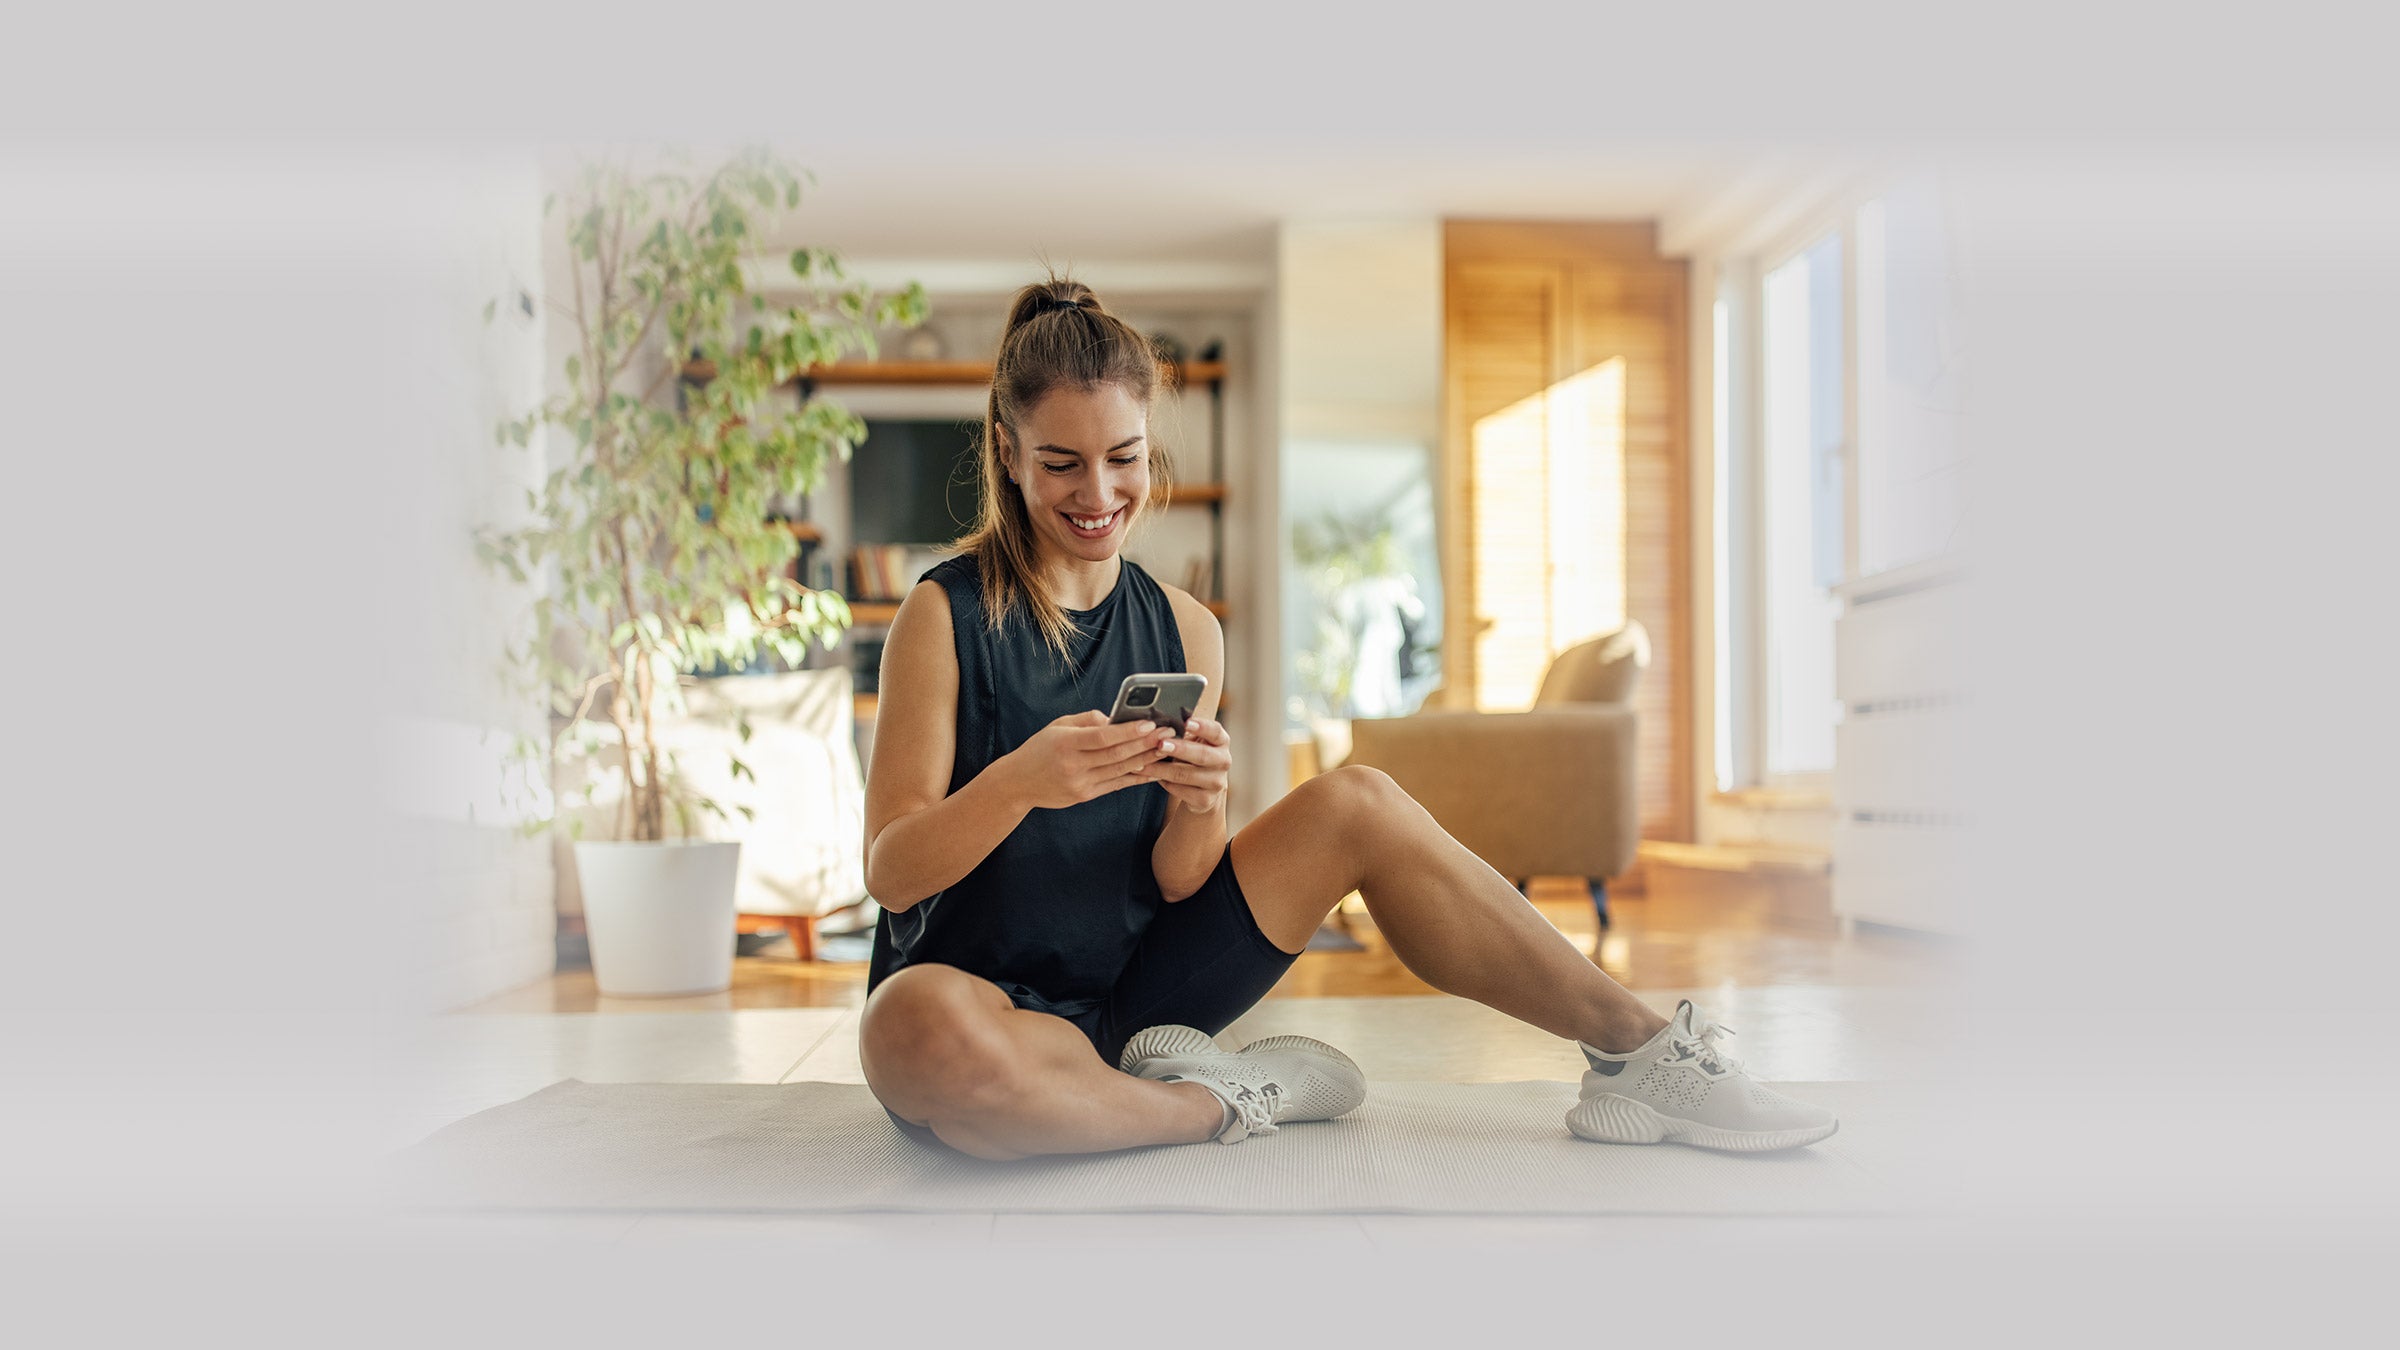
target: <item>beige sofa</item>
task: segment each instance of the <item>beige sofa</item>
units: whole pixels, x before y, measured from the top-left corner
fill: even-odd
[[[845,667],[703,680],[685,688],[686,713],[659,718],[661,744],[676,758],[675,774],[691,788],[723,804],[727,819],[699,812],[695,837],[740,840],[743,846],[737,877],[737,912],[745,918],[773,920],[788,928],[803,960],[815,958],[815,919],[866,899],[863,869],[864,788],[855,742],[851,674]],[[614,772],[602,775],[600,800],[572,811],[585,820],[585,838],[610,838],[616,803]],[[581,914],[580,893],[564,838],[559,863],[561,914]],[[756,779],[734,777],[730,762],[737,752]],[[739,715],[746,711],[753,731],[746,744],[738,733]],[[751,806],[756,818],[744,819],[735,806]]]
[[[1606,880],[1627,870],[1634,859],[1639,827],[1633,694],[1650,655],[1647,634],[1638,623],[1565,649],[1551,661],[1531,710],[1520,712],[1427,711],[1404,717],[1348,721],[1346,748],[1340,730],[1318,736],[1322,764],[1364,764],[1386,772],[1460,842],[1521,888],[1533,876],[1579,876],[1588,880],[1601,924],[1607,925]]]

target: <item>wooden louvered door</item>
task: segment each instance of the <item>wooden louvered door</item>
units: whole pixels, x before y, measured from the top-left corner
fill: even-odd
[[[1547,579],[1548,555],[1546,459],[1552,442],[1545,391],[1556,382],[1564,359],[1559,328],[1565,312],[1556,268],[1504,263],[1467,264],[1458,269],[1458,286],[1473,299],[1448,306],[1447,374],[1451,435],[1467,452],[1444,454],[1452,495],[1452,544],[1445,549],[1446,610],[1452,618],[1443,648],[1457,663],[1445,665],[1445,694],[1452,705],[1489,710],[1527,707],[1552,648]]]
[[[1446,227],[1445,474],[1446,706],[1501,710],[1527,707],[1551,655],[1632,617],[1650,633],[1654,657],[1638,694],[1641,818],[1644,838],[1690,838],[1689,584],[1686,449],[1687,280],[1684,264],[1659,258],[1648,226],[1450,222]]]

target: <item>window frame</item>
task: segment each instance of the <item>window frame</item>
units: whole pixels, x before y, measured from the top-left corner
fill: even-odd
[[[1712,662],[1709,710],[1719,706],[1718,680],[1730,680],[1731,725],[1711,728],[1714,738],[1730,738],[1731,783],[1719,780],[1715,753],[1705,769],[1718,797],[1736,797],[1750,792],[1830,794],[1831,771],[1773,772],[1765,765],[1769,700],[1766,653],[1768,618],[1763,600],[1769,581],[1764,547],[1765,407],[1764,294],[1766,277],[1830,237],[1839,238],[1842,269],[1842,422],[1841,585],[1858,579],[1860,564],[1860,488],[1862,295],[1874,287],[1862,275],[1861,212],[1905,180],[1897,173],[1850,186],[1796,216],[1768,236],[1716,259],[1713,299],[1726,302],[1729,394],[1724,402],[1728,427],[1712,429],[1711,529],[1728,528],[1732,536],[1711,548],[1730,574],[1712,587],[1711,603],[1730,611],[1717,626],[1730,649]],[[1713,438],[1725,436],[1725,452],[1720,466]]]

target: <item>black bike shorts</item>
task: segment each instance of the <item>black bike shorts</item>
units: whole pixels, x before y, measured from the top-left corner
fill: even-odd
[[[1114,1068],[1126,1042],[1146,1027],[1167,1024],[1192,1026],[1214,1036],[1257,1003],[1298,958],[1276,946],[1260,929],[1234,873],[1230,844],[1198,891],[1178,902],[1163,905],[1100,1005],[1067,1019],[1085,1034],[1103,1061]],[[928,1144],[941,1144],[932,1129],[902,1120],[887,1107],[887,1114],[903,1132]]]

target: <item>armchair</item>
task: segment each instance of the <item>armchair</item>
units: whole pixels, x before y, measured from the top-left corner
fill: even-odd
[[[1646,632],[1640,624],[1631,621],[1618,631],[1571,646],[1554,657],[1527,712],[1428,711],[1397,718],[1356,719],[1347,724],[1347,758],[1335,744],[1321,752],[1323,762],[1361,764],[1381,769],[1427,809],[1437,823],[1522,890],[1533,875],[1585,877],[1601,927],[1607,926],[1606,881],[1631,866],[1638,839],[1635,688],[1650,656]],[[1342,732],[1320,738],[1338,742]]]

